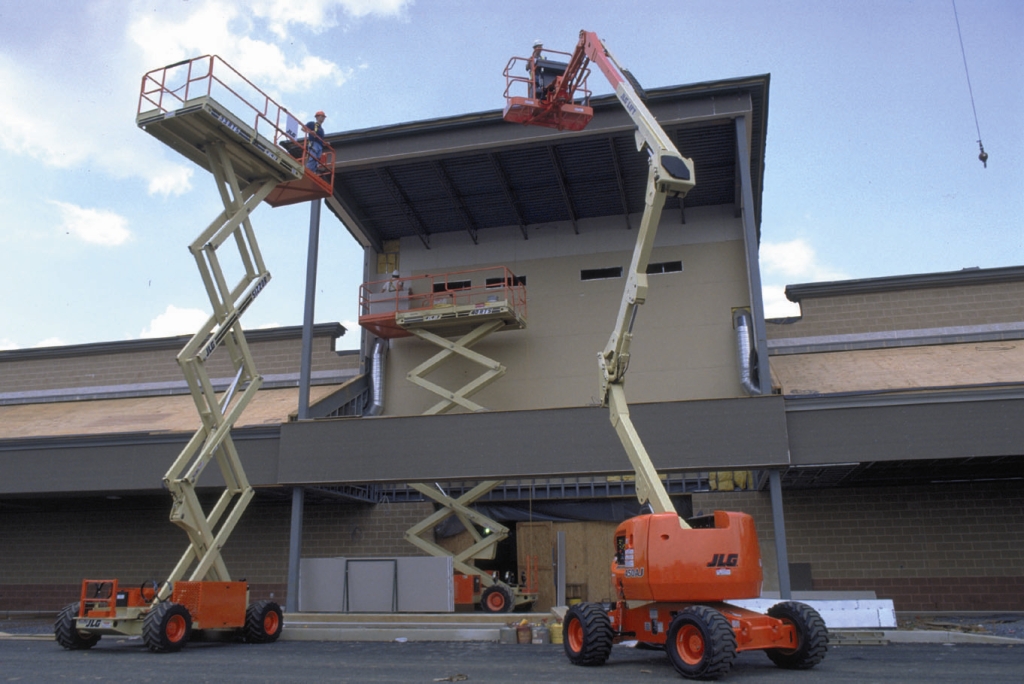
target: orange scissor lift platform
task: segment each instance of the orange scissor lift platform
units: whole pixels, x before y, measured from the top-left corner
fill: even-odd
[[[208,55],[177,63],[150,72],[144,75],[136,120],[139,127],[207,171],[214,172],[207,149],[213,143],[221,142],[237,178],[250,182],[271,177],[278,183],[264,200],[275,207],[328,197],[333,191],[335,153],[326,143],[314,169],[307,167],[310,157],[308,132],[298,119],[217,56]]]
[[[504,266],[433,275],[429,274],[364,283],[361,287],[359,325],[379,337],[387,339],[415,336],[440,348],[438,353],[409,372],[407,380],[439,396],[442,400],[427,410],[426,415],[444,413],[459,405],[473,413],[488,410],[468,398],[505,374],[506,369],[502,364],[469,348],[496,331],[526,328],[526,285]],[[424,377],[457,356],[485,367],[483,373],[460,388],[451,390],[430,381]]]
[[[426,330],[447,337],[464,335],[485,322],[500,322],[495,330],[526,328],[526,289],[506,267],[496,267],[453,272],[434,275],[429,274],[363,283],[360,289],[360,307],[359,324],[377,336],[388,339],[414,335],[416,330]]]

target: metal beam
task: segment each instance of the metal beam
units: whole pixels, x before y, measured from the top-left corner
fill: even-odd
[[[615,144],[615,138],[610,136],[607,140],[612,158],[612,164],[615,174],[619,193],[619,197],[627,230],[631,230],[632,227],[629,220],[629,210],[624,179],[621,171],[619,156]]]
[[[737,151],[737,164],[740,173],[743,209],[742,214],[743,230],[750,302],[758,365],[758,381],[761,394],[766,395],[771,393],[771,382],[767,341],[758,254],[759,246],[755,216],[752,184],[750,170],[746,116],[738,116],[735,120]]]
[[[782,498],[780,471],[776,469],[770,469],[769,476],[771,503],[779,583],[780,599],[787,600],[791,598],[791,591],[788,556]]]
[[[304,489],[300,486],[292,488],[292,501],[289,544],[289,558],[287,580],[286,612],[293,613],[298,612],[299,580],[300,559],[301,555],[304,500]]]
[[[433,161],[432,167],[456,210],[474,244],[478,244],[478,230],[471,219],[465,204],[455,188],[452,182],[440,161]]]
[[[491,162],[509,206],[517,221],[524,239],[528,239],[528,233],[524,217],[519,207],[516,196],[495,152],[487,155]]]
[[[278,477],[281,484],[333,484],[339,482],[408,482],[556,477],[582,473],[599,475],[627,473],[631,468],[608,417],[608,410],[595,406],[563,409],[451,413],[430,416],[386,417],[364,420],[294,422],[282,425]],[[632,418],[660,472],[764,468],[790,465],[783,399],[779,397],[639,404],[631,408]],[[389,459],[379,459],[381,443],[388,443]],[[480,458],[483,447],[488,457]]]
[[[399,205],[407,219],[426,249],[430,249],[429,239],[430,235],[417,211],[405,193],[400,187],[389,169],[383,167],[375,169],[377,177],[386,188],[395,203]]]
[[[560,162],[553,146],[547,146],[548,155],[554,169],[555,176],[570,220],[575,234],[579,235],[579,229],[576,215],[566,183],[563,170]]]

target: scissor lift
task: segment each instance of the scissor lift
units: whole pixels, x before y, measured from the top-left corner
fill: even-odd
[[[360,293],[360,325],[379,337],[387,339],[415,336],[440,348],[437,353],[411,370],[406,377],[410,382],[439,396],[441,400],[426,410],[423,415],[443,414],[459,406],[469,411],[480,412],[488,410],[469,398],[501,377],[506,371],[505,365],[470,348],[494,332],[526,328],[526,287],[507,268],[497,267],[433,275],[423,275],[364,283]],[[442,506],[439,510],[407,531],[405,539],[429,554],[440,557],[451,556],[456,571],[456,595],[470,594],[487,612],[507,612],[516,605],[534,602],[537,597],[532,571],[525,585],[513,588],[472,565],[474,559],[492,559],[498,543],[507,537],[508,528],[470,508],[471,504],[499,485],[501,481],[488,480],[480,483],[458,498],[452,498],[437,487],[423,483],[410,483],[411,487]],[[459,554],[453,554],[420,535],[454,514],[475,540],[471,546]],[[482,372],[459,388],[448,389],[425,378],[444,364],[457,358],[462,358],[484,367]]]
[[[159,652],[178,650],[187,643],[193,630],[235,630],[251,642],[274,642],[283,628],[283,612],[273,600],[249,603],[247,582],[232,580],[220,553],[253,495],[229,431],[263,384],[247,345],[240,318],[270,280],[248,215],[262,202],[277,206],[328,197],[333,187],[333,150],[327,145],[315,164],[310,162],[302,125],[283,108],[216,56],[204,56],[151,71],[143,77],[137,119],[138,126],[213,174],[225,209],[189,244],[214,311],[177,356],[202,424],[162,479],[173,498],[170,520],[187,532],[190,544],[165,582],[148,581],[140,587],[121,588],[117,580],[84,580],[80,600],[63,609],[55,625],[56,640],[68,649],[90,648],[105,634],[141,635],[149,649]],[[226,488],[208,513],[204,511],[194,489],[202,473],[210,461],[216,461]],[[204,365],[222,344],[235,370],[229,389],[218,394]],[[217,249],[234,243],[243,273],[233,284],[224,273]]]
[[[425,275],[363,283],[360,293],[360,325],[379,337],[387,339],[415,336],[441,349],[406,375],[409,381],[441,397],[441,401],[426,410],[424,416],[444,413],[458,406],[477,413],[487,409],[468,398],[502,376],[507,370],[501,363],[470,349],[495,331],[526,328],[526,285],[516,284],[516,278],[507,268],[497,267],[433,275]],[[460,357],[484,367],[482,373],[459,388],[450,390],[425,378],[447,362]]]

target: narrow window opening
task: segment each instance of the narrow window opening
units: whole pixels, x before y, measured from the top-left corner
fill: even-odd
[[[656,274],[682,272],[683,268],[681,260],[673,261],[653,263],[649,263],[645,273],[649,274]]]
[[[512,276],[506,279],[500,278],[487,278],[485,282],[485,287],[490,288],[496,288],[505,285],[509,287],[526,285],[526,276]]]
[[[452,281],[436,283],[433,284],[433,293],[440,293],[448,291],[463,289],[467,289],[471,287],[471,281],[467,280],[463,281]]]
[[[618,278],[622,277],[623,267],[615,267],[596,269],[583,269],[580,273],[580,277],[582,281]]]

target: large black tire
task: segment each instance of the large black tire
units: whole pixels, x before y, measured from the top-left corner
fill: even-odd
[[[250,643],[271,643],[277,640],[282,632],[284,623],[282,610],[276,602],[268,600],[261,600],[248,605],[246,612],[246,621],[243,632],[244,640]]]
[[[734,631],[728,620],[719,612],[706,606],[695,605],[685,609],[677,614],[670,624],[666,637],[665,649],[674,667],[682,676],[693,679],[718,679],[728,672],[736,657],[736,640]]]
[[[613,633],[607,612],[598,604],[582,602],[570,607],[565,617],[563,627],[563,646],[569,661],[576,665],[595,666],[604,664],[610,655],[613,641]]]
[[[192,629],[192,619],[190,613],[183,605],[169,602],[164,602],[151,609],[144,617],[142,635],[144,643],[151,651],[159,653],[175,652],[180,650],[190,641]]]
[[[503,613],[512,612],[514,605],[514,595],[511,589],[506,585],[498,583],[484,589],[481,595],[480,605],[483,612],[494,613]]]
[[[826,654],[829,640],[827,628],[819,613],[806,604],[791,601],[776,604],[767,611],[768,616],[781,620],[794,626],[798,641],[796,648],[790,649],[767,649],[766,654],[777,666],[787,669],[810,669],[823,660]]]
[[[54,632],[56,641],[64,648],[70,650],[80,650],[92,648],[101,638],[100,634],[83,633],[76,629],[76,621],[79,611],[79,602],[73,602],[59,612],[54,624]]]

